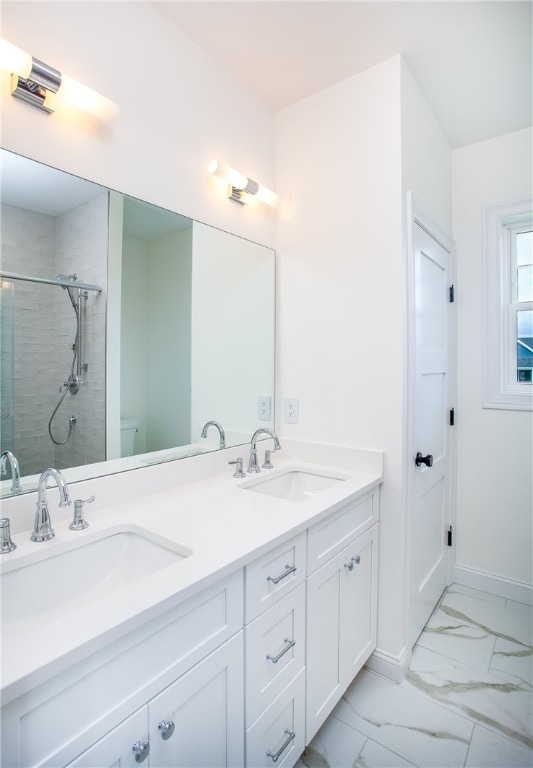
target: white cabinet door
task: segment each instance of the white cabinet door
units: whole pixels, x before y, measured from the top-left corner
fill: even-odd
[[[153,768],[222,768],[228,767],[241,768],[244,763],[243,702],[243,635],[241,631],[149,702],[150,764]]]
[[[346,562],[354,564],[353,570],[346,569],[349,577],[345,582],[343,591],[340,621],[340,645],[341,673],[345,689],[360,670],[376,646],[377,624],[377,605],[378,525],[374,527],[354,541],[347,549],[349,558]]]
[[[123,722],[66,766],[66,768],[135,768],[143,763],[148,766],[148,749],[146,745],[148,741],[148,711],[146,705]],[[136,753],[140,757],[147,755],[140,764],[136,759]]]
[[[307,609],[307,715],[306,742],[309,743],[375,647],[376,631],[377,577],[377,536],[378,526],[374,525],[308,578]]]

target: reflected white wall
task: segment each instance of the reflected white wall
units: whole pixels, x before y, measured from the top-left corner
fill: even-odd
[[[190,443],[191,313],[191,250],[192,228],[146,240],[124,236],[122,252],[121,366],[120,387],[121,399],[120,418],[139,420],[139,430],[135,440],[135,454],[183,445]]]
[[[203,425],[210,420],[219,421],[227,432],[236,432],[251,438],[250,425],[273,427],[273,421],[259,421],[257,417],[257,400],[259,396],[270,395],[273,403],[274,319],[274,293],[275,257],[270,249],[194,221],[193,226],[192,317],[191,427],[193,441],[197,440]]]

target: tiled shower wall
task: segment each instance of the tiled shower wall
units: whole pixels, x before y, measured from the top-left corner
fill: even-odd
[[[87,300],[82,302],[85,318],[82,345],[84,349],[83,359],[88,365],[87,372],[82,374],[82,384],[77,395],[67,395],[57,415],[57,430],[66,437],[69,415],[75,414],[78,420],[71,439],[63,446],[56,446],[55,455],[56,467],[61,468],[97,462],[105,460],[105,334],[108,237],[108,193],[103,194],[57,218],[56,233],[55,272],[68,275],[76,273],[79,281],[103,287],[101,294],[89,290]],[[55,373],[58,384],[66,380],[71,370],[72,358],[71,347],[74,341],[76,326],[75,315],[66,290],[57,288],[54,296],[56,321],[55,346]]]
[[[50,465],[54,458],[53,446],[47,434],[47,423],[54,396],[51,377],[47,362],[53,354],[51,345],[47,340],[53,328],[53,287],[26,282],[12,282],[14,309],[13,371],[14,375],[13,412],[13,442],[11,448],[17,456],[22,474],[32,474]],[[1,235],[3,269],[42,277],[53,276],[54,240],[54,218],[2,204]]]
[[[75,314],[66,291],[59,287],[15,281],[14,314],[15,333],[14,352],[13,449],[24,475],[38,473],[48,466],[61,468],[103,460],[105,456],[105,294],[106,283],[108,227],[107,219],[108,201],[104,194],[56,218],[2,204],[2,269],[44,277],[76,273],[79,281],[101,285],[104,289],[101,295],[90,292],[86,305],[86,361],[89,366],[78,395],[67,394],[53,422],[53,435],[62,440],[68,432],[68,417],[74,413],[78,419],[72,438],[63,446],[54,446],[48,434],[49,419],[61,396],[59,390],[70,374],[76,328]]]

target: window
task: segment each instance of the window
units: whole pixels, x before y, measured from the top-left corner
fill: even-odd
[[[509,228],[509,245],[511,277],[511,301],[509,305],[509,326],[510,332],[509,345],[511,354],[509,378],[515,376],[518,383],[532,384],[533,356],[533,229],[531,221],[528,226]]]
[[[528,410],[533,408],[533,201],[528,200],[513,204],[485,209],[484,335],[483,359],[484,377],[484,407]]]

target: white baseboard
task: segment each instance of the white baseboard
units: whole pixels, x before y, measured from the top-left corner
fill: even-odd
[[[458,584],[487,592],[522,603],[533,605],[533,587],[524,583],[508,579],[485,572],[469,568],[465,566],[455,565],[452,573],[454,582]]]
[[[397,683],[401,683],[408,669],[411,656],[411,652],[406,647],[399,656],[394,656],[378,649],[370,656],[365,665],[366,668],[379,674]]]

